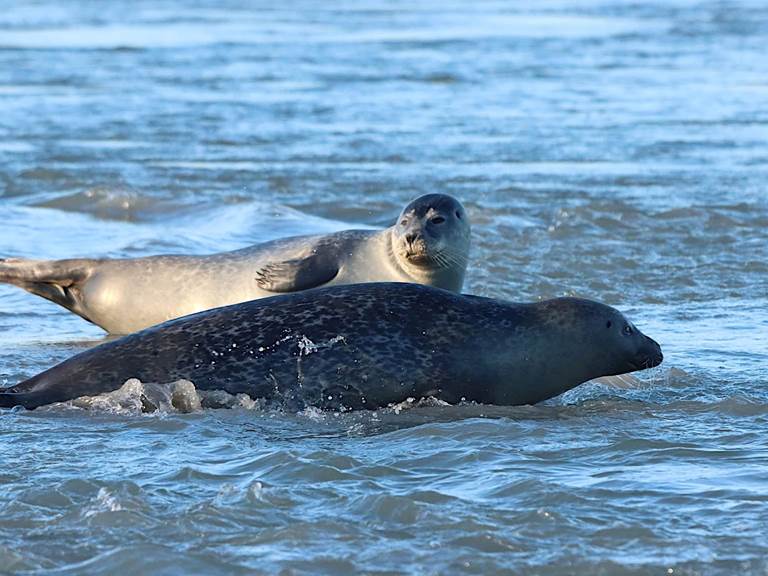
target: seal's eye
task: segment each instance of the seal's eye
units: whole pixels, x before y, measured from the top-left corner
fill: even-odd
[[[606,328],[611,328],[612,324],[612,323],[609,319],[606,324]]]
[[[461,219],[462,218],[460,212],[457,210],[455,213],[456,217],[459,219]]]
[[[401,227],[402,226],[406,226],[408,224],[408,220],[407,218],[403,218],[400,222]]]
[[[441,216],[437,216],[433,218],[432,217],[431,222],[433,224],[441,224],[445,222],[445,218]]]
[[[632,334],[633,332],[632,328],[628,325],[625,325],[622,332],[623,332],[624,335],[628,336]]]

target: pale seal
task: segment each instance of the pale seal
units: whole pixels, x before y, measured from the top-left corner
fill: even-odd
[[[52,261],[13,259],[0,260],[0,282],[13,284],[62,306],[111,333],[126,334],[175,318],[203,310],[283,293],[330,285],[383,281],[420,283],[454,291],[461,291],[467,264],[470,242],[470,225],[465,209],[455,198],[443,194],[430,194],[417,198],[405,207],[394,225],[383,230],[349,230],[327,235],[284,238],[231,252],[202,256],[168,255],[131,259],[75,259]]]
[[[432,396],[450,403],[465,401],[503,405],[531,404],[553,397],[596,377],[627,373],[658,365],[662,360],[661,348],[612,307],[589,300],[561,298],[524,305],[458,294],[426,286],[401,283],[371,283],[317,289],[233,305],[174,320],[90,349],[32,378],[0,393],[0,407],[23,406],[28,408],[113,391],[131,377],[146,382],[170,382],[187,378],[200,390],[219,390],[264,399],[291,410],[311,406],[327,409],[373,409],[412,398]]]

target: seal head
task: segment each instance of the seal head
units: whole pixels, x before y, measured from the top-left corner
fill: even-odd
[[[398,265],[410,275],[416,278],[438,274],[446,270],[464,270],[467,263],[470,243],[471,227],[464,207],[453,197],[442,194],[428,194],[415,199],[402,210],[397,222],[391,229],[391,251]]]
[[[636,328],[621,312],[612,307],[593,301],[577,298],[559,298],[540,303],[537,309],[538,321],[545,335],[543,342],[557,358],[556,365],[573,372],[572,365],[581,365],[589,368],[590,374],[609,376],[624,374],[658,366],[664,360],[659,344]]]
[[[609,376],[627,373],[655,367],[661,364],[663,360],[663,355],[659,344],[636,328],[624,315],[614,309],[610,309],[605,314],[606,318],[601,322],[606,353],[610,353],[611,359],[608,363],[610,372],[604,375]]]

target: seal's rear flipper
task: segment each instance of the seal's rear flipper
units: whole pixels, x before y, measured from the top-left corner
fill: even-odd
[[[21,406],[28,409],[32,409],[44,405],[45,402],[41,401],[41,399],[33,397],[28,394],[8,393],[0,390],[0,408],[13,408],[17,406]]]
[[[317,253],[305,258],[288,260],[281,262],[269,263],[256,271],[256,280],[260,288],[273,292],[293,292],[318,287],[334,279],[339,271],[337,259]]]
[[[43,297],[72,311],[89,321],[82,308],[79,296],[79,287],[90,275],[94,261],[82,259],[59,260],[53,261],[8,258],[0,260],[0,281],[14,285],[24,289],[33,294]]]

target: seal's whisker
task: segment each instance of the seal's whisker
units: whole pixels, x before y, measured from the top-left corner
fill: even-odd
[[[455,266],[458,267],[466,267],[468,259],[463,253],[450,248],[446,248],[433,255],[433,259],[441,263],[442,266],[447,268]]]
[[[444,257],[444,256],[439,253],[437,253],[431,256],[431,260],[440,267],[445,268],[449,267],[450,265]]]

